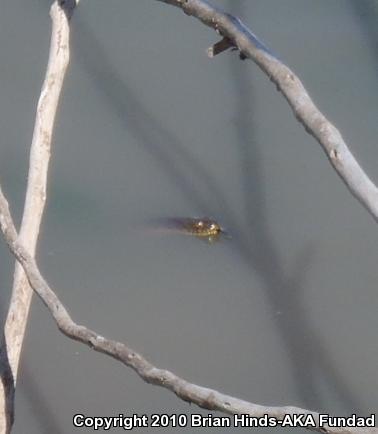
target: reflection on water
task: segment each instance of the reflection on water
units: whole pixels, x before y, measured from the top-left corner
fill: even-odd
[[[149,227],[156,231],[170,233],[178,233],[186,235],[190,235],[205,240],[210,243],[218,241],[225,238],[230,238],[230,236],[226,230],[215,220],[208,217],[199,218],[181,217],[166,217],[157,219],[149,223]]]

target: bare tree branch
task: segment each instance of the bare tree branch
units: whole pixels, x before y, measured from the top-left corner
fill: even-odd
[[[313,412],[292,406],[274,407],[255,404],[226,395],[214,390],[190,383],[167,370],[157,368],[139,354],[121,342],[110,340],[83,326],[75,323],[70,316],[66,309],[41,275],[33,258],[18,240],[17,233],[10,214],[8,203],[0,187],[0,222],[1,230],[10,249],[24,269],[30,285],[50,311],[60,331],[68,337],[84,344],[97,351],[112,357],[131,368],[146,382],[163,387],[173,392],[182,400],[196,404],[200,407],[211,410],[216,410],[228,414],[243,414],[256,417],[267,415],[282,421],[286,415],[311,415],[317,426],[308,428],[323,433],[354,434],[358,433],[371,434],[378,434],[378,428],[336,428],[319,425],[319,413]]]
[[[219,8],[211,6],[206,0],[157,0],[180,8],[187,14],[195,17],[230,41],[229,45],[237,48],[242,58],[250,58],[262,69],[282,93],[291,107],[296,117],[303,125],[308,133],[312,135],[321,145],[333,167],[351,192],[370,213],[378,223],[378,189],[363,170],[352,154],[339,131],[317,108],[299,79],[292,70],[276,57],[239,19],[225,12]],[[207,51],[211,56],[224,51],[223,49],[219,50],[219,44],[224,47],[222,40]]]
[[[131,368],[145,381],[165,388],[175,393],[180,399],[210,410],[217,410],[227,414],[243,414],[255,417],[268,416],[283,420],[285,416],[302,414],[312,417],[317,425],[308,429],[324,433],[353,433],[378,434],[377,428],[339,428],[320,426],[318,413],[291,406],[278,407],[262,406],[225,395],[217,391],[190,383],[169,371],[158,368],[123,343],[110,340],[73,321],[66,309],[41,275],[34,259],[35,248],[46,196],[46,180],[54,118],[65,71],[68,63],[68,45],[69,31],[68,20],[76,3],[75,0],[60,0],[54,3],[51,12],[53,28],[48,69],[38,106],[30,160],[29,180],[21,231],[18,235],[9,211],[8,203],[0,188],[0,226],[7,244],[21,266],[16,268],[14,290],[5,333],[5,342],[2,349],[0,362],[6,361],[11,371],[2,373],[4,391],[10,379],[14,390],[19,356],[28,314],[31,296],[30,286],[46,305],[63,334],[119,361]],[[209,54],[216,55],[231,47],[237,47],[242,57],[250,57],[267,73],[287,99],[297,117],[323,147],[334,167],[352,192],[378,221],[377,189],[362,170],[346,146],[339,132],[316,108],[299,80],[286,65],[281,62],[237,19],[199,0],[159,0],[182,8],[187,14],[195,16],[218,31],[223,37],[222,41],[214,45]]]
[[[63,2],[56,1],[51,8],[52,32],[48,65],[38,104],[31,148],[27,188],[22,221],[20,231],[19,240],[34,257],[42,217],[46,199],[47,172],[49,163],[54,122],[59,98],[69,59],[69,28],[68,21],[75,5],[75,0]],[[0,434],[9,431],[13,421],[13,411],[14,389],[17,377],[18,364],[26,327],[31,300],[32,292],[20,263],[16,263],[11,301],[4,329],[0,352],[1,373],[0,392]]]

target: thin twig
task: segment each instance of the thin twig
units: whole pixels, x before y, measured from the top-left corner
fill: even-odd
[[[45,78],[38,103],[30,155],[28,179],[24,210],[20,231],[19,240],[34,257],[42,217],[46,199],[47,174],[51,150],[51,146],[54,123],[58,102],[69,59],[69,26],[68,21],[75,5],[75,0],[63,2],[56,1],[51,7],[52,31],[48,64]],[[0,388],[0,434],[8,431],[13,421],[13,406],[14,392],[21,349],[26,328],[32,293],[22,267],[16,262],[11,300],[5,325],[3,339],[1,343],[0,358],[2,365]]]
[[[60,331],[68,337],[84,344],[97,351],[112,357],[131,368],[146,382],[163,387],[173,392],[182,400],[193,403],[205,409],[220,411],[227,414],[244,414],[253,417],[262,417],[266,415],[282,421],[288,414],[292,416],[302,414],[306,417],[311,417],[315,425],[307,428],[323,433],[354,434],[377,434],[378,430],[374,428],[359,429],[355,428],[336,428],[319,425],[319,413],[291,406],[278,407],[264,406],[245,401],[226,395],[214,390],[190,383],[167,370],[157,368],[139,354],[123,343],[107,339],[84,326],[76,324],[72,319],[64,306],[42,276],[36,264],[34,257],[28,253],[22,244],[18,241],[17,234],[9,209],[8,203],[0,188],[0,225],[5,239],[11,251],[24,269],[30,285],[38,295],[49,310],[57,324]]]
[[[339,131],[320,111],[315,105],[300,80],[289,67],[280,60],[249,30],[241,20],[225,12],[219,8],[211,6],[206,0],[157,0],[157,1],[179,7],[188,15],[193,16],[212,28],[224,38],[230,39],[230,45],[238,49],[242,58],[248,58],[254,61],[266,74],[284,96],[293,110],[295,116],[304,127],[321,145],[333,167],[351,192],[370,213],[378,223],[378,189],[361,167],[352,154]],[[210,53],[214,52],[210,48]]]

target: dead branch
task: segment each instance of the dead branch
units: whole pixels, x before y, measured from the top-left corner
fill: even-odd
[[[211,57],[224,51],[226,46],[224,39],[230,40],[228,46],[237,48],[242,59],[249,58],[256,63],[276,86],[288,102],[298,120],[304,127],[321,145],[333,167],[351,192],[378,222],[378,190],[376,186],[370,179],[358,163],[346,144],[341,134],[337,129],[320,111],[313,102],[302,83],[290,68],[286,65],[255,36],[241,20],[227,13],[203,0],[156,0],[180,8],[188,15],[193,16],[216,31],[223,39],[207,50]]]
[[[194,403],[203,408],[211,410],[217,410],[227,414],[244,414],[256,417],[267,415],[282,420],[287,415],[311,415],[316,423],[312,430],[324,433],[356,433],[377,434],[377,428],[337,428],[319,425],[319,413],[291,406],[277,407],[259,405],[225,395],[217,391],[190,383],[169,371],[155,367],[141,355],[134,351],[125,344],[108,339],[87,328],[74,322],[66,309],[41,275],[34,259],[35,246],[46,195],[46,175],[55,113],[64,74],[68,61],[68,19],[73,9],[64,10],[65,1],[55,2],[52,9],[53,32],[48,70],[37,111],[36,127],[33,138],[28,188],[23,224],[18,237],[9,209],[8,203],[0,188],[0,226],[7,244],[21,266],[31,288],[37,293],[52,315],[59,329],[63,334],[119,361],[131,368],[145,381],[165,388],[173,392],[182,400]],[[214,45],[211,54],[216,55],[231,47],[235,47],[240,51],[241,57],[251,58],[267,73],[287,99],[297,117],[305,127],[322,145],[334,167],[352,192],[378,221],[378,212],[377,189],[362,170],[348,149],[337,129],[323,116],[315,106],[299,80],[286,65],[281,62],[237,19],[215,8],[200,0],[158,0],[180,7],[189,15],[193,15],[219,32],[223,37],[222,41]],[[21,309],[19,304],[14,304],[18,315],[22,314],[26,320],[30,295],[21,299]],[[17,373],[17,364],[23,333],[17,332],[7,343],[17,342],[18,354],[14,372]],[[28,217],[27,211],[35,206],[37,200],[38,207],[34,217]],[[32,233],[27,236],[24,227],[28,224]],[[23,292],[30,292],[27,284],[23,284]],[[53,67],[57,68],[53,76],[48,75]],[[20,270],[18,279],[22,279],[23,274]]]
[[[265,406],[247,402],[189,382],[169,371],[155,367],[140,354],[131,349],[126,344],[108,339],[87,328],[74,322],[67,311],[54,292],[43,278],[36,264],[34,257],[30,255],[18,239],[17,233],[10,214],[8,203],[0,187],[0,226],[5,239],[11,251],[22,266],[28,279],[30,285],[50,311],[60,331],[68,337],[84,344],[97,351],[112,357],[134,370],[144,381],[167,389],[173,392],[182,400],[193,403],[202,408],[220,411],[227,414],[245,414],[250,416],[259,417],[266,415],[282,420],[287,415],[295,415],[300,414],[311,415],[317,426],[309,428],[322,433],[354,434],[358,433],[369,434],[378,433],[378,429],[372,428],[338,428],[319,426],[319,413],[291,406],[277,407]]]
[[[28,179],[24,210],[19,236],[19,240],[34,257],[42,217],[46,199],[47,174],[51,150],[51,146],[54,122],[60,94],[69,59],[69,28],[68,21],[76,2],[72,0],[68,2],[55,1],[51,9],[52,31],[48,64],[45,78],[38,103],[30,155]],[[32,295],[32,291],[21,265],[16,262],[11,300],[5,325],[3,339],[1,343],[0,360],[2,366],[0,388],[0,433],[8,432],[13,422],[13,408],[14,392],[21,349],[24,337]]]

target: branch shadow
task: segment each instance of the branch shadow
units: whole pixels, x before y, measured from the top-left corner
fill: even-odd
[[[375,3],[370,0],[350,0],[349,4],[352,10],[357,18],[360,25],[361,31],[369,45],[369,49],[371,52],[374,61],[376,65],[375,71],[378,71],[378,28],[377,24],[378,20],[378,4],[376,1]]]
[[[2,336],[0,350],[0,377],[3,387],[5,395],[5,400],[4,404],[5,406],[4,411],[6,427],[6,434],[10,433],[14,422],[14,407],[15,391],[14,380],[12,370],[9,362],[6,343],[4,332],[2,332]]]
[[[291,368],[293,381],[296,386],[298,394],[308,408],[323,409],[320,386],[322,381],[327,383],[329,388],[343,405],[347,411],[361,414],[361,406],[334,363],[325,344],[313,329],[305,313],[306,307],[302,296],[305,283],[305,270],[309,267],[315,246],[303,246],[305,255],[300,255],[292,274],[288,276],[284,268],[284,262],[280,255],[268,224],[268,217],[265,204],[264,184],[260,152],[255,134],[258,129],[254,120],[253,91],[253,84],[246,68],[232,58],[230,62],[230,70],[237,97],[238,106],[235,114],[241,169],[244,187],[245,213],[248,224],[248,237],[242,234],[239,238],[238,247],[243,258],[258,274],[266,289],[265,293],[276,328],[284,344]],[[229,7],[237,11],[237,16],[243,16],[243,1],[233,0]]]
[[[192,155],[175,135],[164,126],[158,120],[140,101],[137,95],[130,86],[125,83],[118,71],[114,69],[108,55],[97,39],[95,35],[81,19],[79,14],[74,16],[75,45],[72,49],[77,61],[81,64],[90,79],[96,83],[96,89],[125,130],[134,137],[138,144],[155,159],[180,192],[189,200],[194,208],[202,215],[212,216],[218,208],[227,210],[227,204],[225,198],[216,182],[205,169],[199,160]],[[90,45],[91,50],[87,50]]]
[[[140,145],[153,156],[181,192],[202,214],[209,215],[215,214],[215,209],[220,207],[229,226],[235,228],[233,239],[238,253],[259,276],[265,287],[272,317],[286,349],[291,366],[292,374],[299,396],[310,407],[322,408],[322,402],[317,385],[321,378],[326,379],[348,411],[358,412],[360,406],[331,360],[323,343],[313,330],[306,317],[301,292],[306,279],[303,272],[311,261],[311,245],[305,264],[298,263],[291,277],[287,277],[268,225],[265,201],[260,153],[253,135],[255,130],[251,121],[247,114],[253,115],[252,98],[252,88],[246,70],[234,67],[235,59],[231,62],[231,69],[240,103],[236,115],[238,122],[237,128],[245,199],[245,214],[248,220],[247,230],[239,224],[236,214],[231,209],[217,184],[198,160],[185,149],[178,138],[159,122],[140,102],[137,96],[112,66],[107,54],[92,32],[80,18],[80,13],[73,16],[73,29],[77,34],[74,50],[76,60],[80,62],[114,113],[127,131],[132,134]],[[199,180],[202,188],[196,188],[192,182],[193,176]],[[26,381],[26,387],[35,388]],[[209,203],[209,197],[214,198],[213,202]]]
[[[27,363],[21,363],[20,370],[21,375],[20,378],[22,383],[21,385],[23,393],[29,404],[31,411],[39,425],[39,432],[47,434],[53,432],[57,434],[62,434],[65,432],[60,428],[60,424],[57,418],[56,418],[49,402],[41,391],[40,385],[28,368]]]

